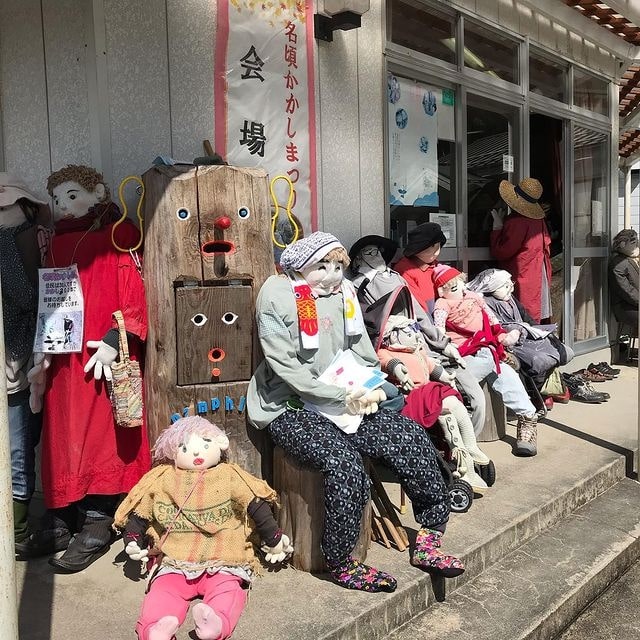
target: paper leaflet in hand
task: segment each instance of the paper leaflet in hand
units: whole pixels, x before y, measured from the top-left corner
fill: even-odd
[[[318,377],[318,381],[327,384],[345,388],[347,392],[363,390],[368,392],[381,386],[387,376],[379,369],[359,364],[351,351],[339,351],[325,371]],[[332,421],[337,426],[346,433],[355,433],[362,420],[362,416],[347,413],[344,407],[318,406],[311,403],[305,403],[305,408],[320,414]]]

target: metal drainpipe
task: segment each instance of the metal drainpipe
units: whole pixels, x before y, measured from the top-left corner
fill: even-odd
[[[0,640],[18,640],[17,592],[13,524],[12,487],[7,394],[7,379],[3,370],[0,374],[0,622]],[[0,295],[0,363],[5,363],[5,350],[2,307],[2,299]]]
[[[631,229],[631,166],[625,166],[624,169],[624,229]]]

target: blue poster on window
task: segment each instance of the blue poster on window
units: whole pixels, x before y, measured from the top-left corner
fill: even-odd
[[[438,186],[437,133],[438,104],[441,99],[441,90],[436,88],[395,76],[389,72],[387,89],[389,129],[389,150],[390,204],[394,206],[439,206]]]

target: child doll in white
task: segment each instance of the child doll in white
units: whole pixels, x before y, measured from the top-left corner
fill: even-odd
[[[504,347],[515,345],[521,334],[516,330],[506,332],[499,323],[495,315],[486,304],[481,294],[465,291],[466,275],[447,265],[438,265],[435,270],[435,284],[438,296],[434,309],[434,324],[452,339],[467,363],[468,368],[480,382],[486,380],[491,387],[500,394],[505,405],[518,416],[515,455],[536,456],[537,422],[536,411],[517,373],[509,365],[500,362],[504,357]]]
[[[126,552],[132,559],[146,562],[151,556],[154,564],[136,630],[139,640],[171,640],[185,619],[192,599],[201,596],[203,600],[192,608],[196,635],[200,640],[226,639],[232,634],[246,603],[248,590],[259,564],[254,551],[255,533],[259,535],[267,562],[281,562],[294,551],[288,537],[277,527],[270,506],[276,499],[275,491],[264,482],[235,465],[221,461],[230,444],[227,436],[215,425],[200,417],[186,417],[178,420],[160,435],[154,449],[154,459],[167,462],[150,470],[129,493],[116,512],[114,526],[122,529]]]
[[[457,471],[472,487],[476,493],[483,494],[488,487],[486,481],[474,470],[474,462],[487,468],[491,460],[478,446],[471,420],[459,394],[454,387],[455,374],[448,372],[429,355],[428,345],[416,321],[404,315],[391,315],[386,322],[377,350],[382,367],[408,395],[402,413],[428,428],[437,420],[441,425],[445,439],[457,464]]]

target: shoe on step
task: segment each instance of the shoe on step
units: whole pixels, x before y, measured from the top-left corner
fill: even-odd
[[[329,568],[329,574],[335,583],[346,588],[356,590],[370,592],[394,592],[397,586],[397,582],[394,577],[389,574],[364,564],[349,556],[346,560],[333,564],[327,563]]]
[[[462,574],[465,571],[463,562],[454,556],[445,554],[440,551],[442,532],[426,528],[421,528],[418,532],[414,551],[411,558],[411,564],[426,571],[426,572],[451,578]]]
[[[106,517],[94,518],[87,517],[79,533],[74,536],[63,555],[59,558],[51,557],[48,564],[67,573],[75,573],[85,569],[108,551],[115,535],[111,527],[114,518]]]
[[[602,361],[602,362],[595,364],[596,367],[603,372],[616,377],[620,375],[621,371],[620,369],[611,367],[607,362]]]
[[[516,444],[514,454],[520,456],[531,457],[537,455],[537,415],[527,417],[522,415],[518,416]]]

